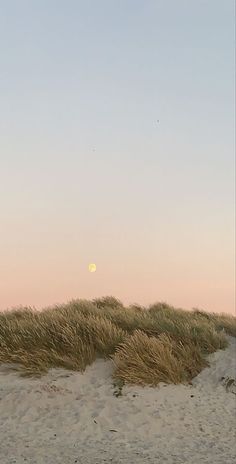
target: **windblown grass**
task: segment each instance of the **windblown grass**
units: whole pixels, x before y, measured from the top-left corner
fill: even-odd
[[[113,361],[116,367],[114,378],[119,379],[126,383],[135,384],[156,386],[159,382],[171,383],[175,384],[188,381],[200,372],[203,367],[207,366],[207,362],[199,353],[193,345],[184,345],[172,339],[169,335],[162,333],[158,338],[154,337],[148,337],[142,330],[137,330],[118,347],[113,357]]]
[[[115,367],[114,378],[124,383],[156,385],[160,382],[175,383],[188,382],[207,365],[206,355],[227,346],[226,334],[236,336],[236,318],[232,316],[211,314],[199,310],[189,311],[174,308],[164,303],[158,303],[145,308],[136,304],[126,307],[114,297],[109,296],[91,301],[83,300],[73,300],[69,303],[47,308],[40,312],[30,308],[20,308],[0,313],[0,363],[8,363],[18,367],[23,375],[41,375],[53,367],[58,367],[82,371],[97,358],[112,359]]]

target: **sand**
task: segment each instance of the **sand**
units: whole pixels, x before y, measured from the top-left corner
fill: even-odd
[[[236,379],[236,339],[229,337],[230,345],[226,350],[219,351],[209,356],[210,367],[203,370],[193,381],[193,386],[161,384],[159,388],[124,387],[122,396],[118,397],[114,396],[114,388],[111,377],[113,366],[111,361],[98,360],[82,374],[63,370],[54,369],[40,379],[21,378],[18,373],[11,370],[5,365],[0,366],[0,464],[24,463],[39,464],[95,464],[106,463],[143,464],[147,463],[168,464],[197,464],[201,463],[218,464],[232,464],[236,457],[236,383],[228,382],[228,378]]]

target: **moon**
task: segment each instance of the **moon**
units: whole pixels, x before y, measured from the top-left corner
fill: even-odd
[[[96,264],[92,263],[91,264],[90,263],[88,267],[90,272],[95,272],[96,270]]]

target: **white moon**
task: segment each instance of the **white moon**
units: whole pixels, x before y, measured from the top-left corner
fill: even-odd
[[[92,264],[89,264],[89,271],[91,272],[95,272],[96,270],[96,265],[94,263],[90,263]]]

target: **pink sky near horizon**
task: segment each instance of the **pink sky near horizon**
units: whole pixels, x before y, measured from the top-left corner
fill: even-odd
[[[215,236],[215,244],[205,237],[199,241],[190,231],[181,237],[183,230],[176,234],[175,240],[169,233],[169,237],[159,231],[159,246],[157,246],[156,231],[149,232],[148,227],[137,232],[133,238],[123,229],[117,235],[115,227],[107,232],[107,237],[98,234],[93,241],[92,231],[82,231],[80,235],[75,232],[80,228],[74,228],[74,233],[64,230],[57,234],[55,225],[55,236],[50,238],[44,227],[33,222],[26,235],[24,226],[15,243],[13,233],[8,236],[9,244],[5,249],[8,251],[0,266],[4,279],[0,282],[1,310],[22,305],[40,308],[58,303],[64,303],[75,298],[89,299],[109,295],[117,297],[125,304],[137,303],[147,305],[159,301],[164,301],[175,306],[189,309],[196,307],[209,311],[222,312],[234,314],[234,268],[230,245],[217,254],[216,249],[217,241]],[[98,270],[94,273],[90,273],[87,266],[92,262],[96,263]],[[140,250],[140,245],[145,240],[145,249]],[[53,227],[51,222],[48,226],[52,232]],[[204,264],[204,258],[207,254],[208,259]],[[117,239],[117,247],[113,246]],[[18,251],[17,259],[14,253]]]

